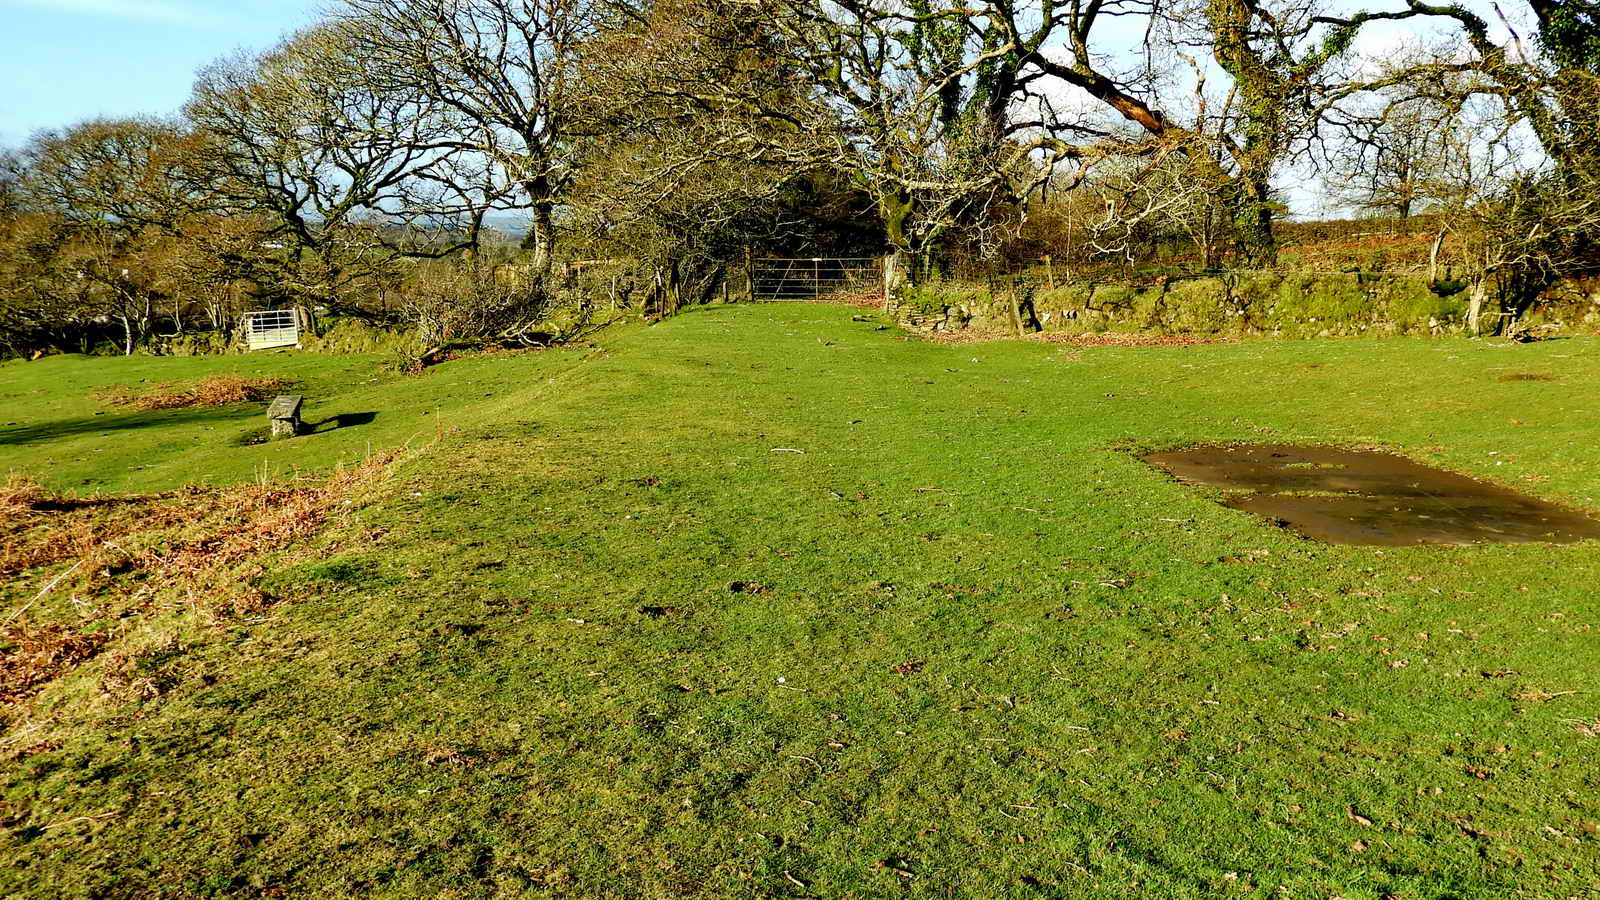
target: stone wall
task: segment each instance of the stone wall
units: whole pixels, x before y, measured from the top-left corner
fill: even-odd
[[[890,303],[890,313],[908,327],[932,330],[978,329],[1003,332],[1038,326],[1047,331],[1260,335],[1300,337],[1451,333],[1465,329],[1469,292],[1454,284],[1435,291],[1426,277],[1377,273],[1297,274],[1264,271],[1200,277],[1166,277],[1140,282],[1075,282],[1050,289],[1036,282],[942,283],[905,287]],[[1600,287],[1571,283],[1557,287],[1528,317],[1529,324],[1549,324],[1564,330],[1594,330],[1600,323]]]

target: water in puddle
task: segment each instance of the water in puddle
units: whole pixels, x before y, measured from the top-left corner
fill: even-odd
[[[1272,519],[1308,537],[1332,543],[1386,545],[1549,542],[1563,543],[1600,537],[1600,520],[1506,489],[1386,453],[1310,446],[1264,444],[1236,446],[1207,446],[1148,454],[1143,459],[1182,480],[1234,491],[1225,501],[1226,505]]]

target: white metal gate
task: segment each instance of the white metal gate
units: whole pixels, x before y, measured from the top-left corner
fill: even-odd
[[[752,298],[758,301],[804,301],[850,297],[865,299],[882,297],[882,273],[880,260],[875,258],[763,258],[752,260],[750,273]]]
[[[242,325],[248,349],[255,350],[297,345],[300,340],[299,319],[295,309],[281,309],[251,312],[244,314]]]

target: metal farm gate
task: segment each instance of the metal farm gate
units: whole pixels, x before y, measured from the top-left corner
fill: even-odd
[[[882,261],[876,258],[758,258],[750,261],[751,296],[755,301],[807,301],[837,299],[881,302],[883,291]]]
[[[281,309],[251,312],[244,314],[242,325],[248,350],[255,350],[297,345],[300,340],[300,325],[297,311],[293,309]]]

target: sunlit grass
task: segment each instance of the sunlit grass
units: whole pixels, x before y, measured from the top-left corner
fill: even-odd
[[[309,544],[271,556],[249,582],[279,602],[263,614],[205,621],[174,600],[117,634],[120,647],[145,647],[172,681],[157,700],[129,701],[101,692],[103,660],[84,664],[40,695],[0,743],[46,747],[6,761],[0,889],[27,895],[742,896],[1132,896],[1463,897],[1580,895],[1600,881],[1597,605],[1600,551],[1594,544],[1379,549],[1317,545],[1223,507],[1138,462],[1135,451],[1202,441],[1272,439],[1380,446],[1594,511],[1600,509],[1592,413],[1600,341],[1584,338],[1514,348],[1456,339],[1252,343],[1176,348],[1092,349],[1021,343],[937,347],[852,319],[848,308],[776,306],[715,308],[604,336],[605,351],[458,361],[415,380],[374,375],[374,360],[277,361],[250,374],[320,366],[306,391],[327,412],[377,411],[373,424],[258,448],[220,442],[248,419],[150,419],[92,458],[94,431],[64,427],[96,384],[187,377],[223,362],[59,360],[63,378],[5,390],[31,442],[0,445],[0,461],[65,489],[91,478],[117,490],[153,490],[207,477],[245,481],[257,466],[321,468],[367,444],[415,443],[390,480],[357,498],[350,519]],[[70,616],[70,599],[51,595],[36,614]]]

